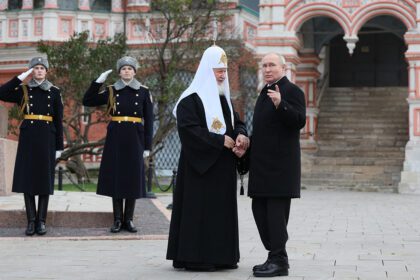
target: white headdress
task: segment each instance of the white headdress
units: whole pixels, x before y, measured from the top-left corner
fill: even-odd
[[[204,106],[207,125],[209,131],[219,134],[224,134],[226,131],[226,126],[221,105],[217,83],[213,69],[218,68],[227,68],[227,57],[223,49],[217,46],[211,46],[205,50],[202,57],[196,73],[193,80],[190,85],[182,94],[177,102],[173,111],[173,115],[176,117],[177,106],[182,99],[194,93],[197,93],[201,100]],[[226,78],[223,83],[224,93],[230,110],[232,123],[233,127],[233,111],[230,96],[229,84],[228,80],[228,76],[226,73]]]

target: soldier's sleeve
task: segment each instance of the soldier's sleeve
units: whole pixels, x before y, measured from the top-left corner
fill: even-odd
[[[56,150],[64,150],[63,129],[63,107],[62,97],[60,92],[57,88],[56,97],[55,95],[54,114],[53,120],[56,130]]]
[[[102,83],[98,83],[94,81],[93,81],[88,89],[85,93],[85,94],[83,98],[83,105],[88,107],[92,107],[104,105],[108,103],[108,100],[109,94],[107,89],[100,91],[100,89],[102,85]]]
[[[151,150],[152,146],[153,132],[153,120],[154,122],[153,107],[152,98],[150,93],[148,89],[145,90],[146,96],[144,100],[144,117],[143,115],[144,121],[145,141],[145,145],[144,149],[147,150]]]
[[[21,81],[16,77],[15,77],[0,87],[0,100],[7,102],[11,102],[19,104],[21,103],[23,95],[23,92],[21,86],[20,87]]]

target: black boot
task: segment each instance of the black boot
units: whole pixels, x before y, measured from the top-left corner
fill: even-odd
[[[46,222],[48,207],[49,199],[49,195],[39,195],[38,202],[38,213],[36,231],[37,234],[42,235],[46,234],[47,230],[46,227]]]
[[[35,234],[35,230],[36,212],[35,198],[33,195],[25,194],[24,195],[25,207],[26,211],[27,219],[28,222],[26,231],[25,232],[26,235],[31,236]]]
[[[123,200],[121,199],[112,198],[113,207],[114,223],[111,228],[110,231],[114,233],[117,233],[121,231],[123,214]]]
[[[133,233],[137,232],[137,228],[134,226],[133,222],[133,218],[136,200],[134,199],[126,199],[125,202],[124,220],[124,224],[123,227],[128,231]]]

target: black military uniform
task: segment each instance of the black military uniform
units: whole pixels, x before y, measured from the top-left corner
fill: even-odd
[[[46,80],[39,84],[33,79],[26,85],[22,84],[22,81],[15,77],[0,88],[0,100],[18,104],[21,108],[24,118],[20,126],[20,133],[14,173],[12,192],[24,193],[28,224],[27,235],[33,235],[35,231],[35,221],[37,234],[42,234],[46,233],[45,224],[47,214],[49,195],[52,195],[54,191],[55,159],[55,152],[58,150],[63,150],[63,131],[62,126],[63,110],[63,106],[59,89]],[[40,64],[48,68],[48,62],[42,58],[34,58],[31,62],[31,67]],[[38,214],[36,212],[34,195],[39,195]]]
[[[110,231],[119,232],[122,226],[132,232],[136,231],[132,223],[136,199],[145,197],[145,181],[143,151],[151,149],[153,132],[153,106],[151,96],[147,87],[141,85],[137,80],[133,79],[127,86],[121,79],[113,85],[100,92],[102,83],[93,82],[85,94],[83,101],[84,106],[94,107],[107,104],[112,118],[108,126],[105,144],[99,174],[97,194],[113,197],[114,224]],[[123,218],[123,199],[125,199],[125,212]]]

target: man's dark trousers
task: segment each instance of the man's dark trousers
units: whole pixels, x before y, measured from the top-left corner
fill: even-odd
[[[279,265],[288,265],[288,258],[286,250],[286,243],[288,239],[287,226],[289,218],[291,199],[289,198],[278,198],[254,197],[252,201],[252,208],[253,214],[259,233],[261,239],[265,247],[269,252],[268,257],[270,261]]]

